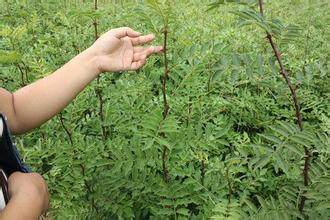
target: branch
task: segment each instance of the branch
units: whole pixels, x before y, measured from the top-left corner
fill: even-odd
[[[164,72],[162,82],[162,89],[164,105],[163,114],[163,119],[165,119],[167,117],[169,109],[169,106],[167,101],[166,90],[166,85],[169,73],[168,65],[167,52],[167,42],[168,30],[167,25],[165,25],[163,33],[164,35],[163,51],[164,61]]]
[[[266,36],[272,48],[275,55],[277,61],[280,67],[280,73],[283,77],[285,80],[287,85],[290,90],[291,94],[291,96],[295,109],[296,122],[298,126],[301,131],[303,130],[303,127],[301,111],[299,102],[297,97],[295,88],[293,87],[287,72],[284,66],[281,58],[281,54],[277,46],[273,40],[272,34],[270,32],[266,31],[267,36]],[[304,156],[304,165],[303,174],[304,182],[304,186],[308,186],[308,179],[309,163],[311,155],[310,154],[309,150],[304,146],[305,155]],[[303,212],[306,197],[302,195],[301,198],[299,206],[299,212]],[[264,7],[263,0],[259,0],[259,5],[260,13],[263,17],[264,15]]]
[[[105,141],[107,137],[107,133],[106,129],[104,125],[104,110],[103,112],[104,101],[102,93],[102,89],[100,87],[100,76],[98,76],[97,79],[97,87],[95,90],[96,96],[98,97],[99,103],[99,108],[98,113],[99,119],[101,123],[101,130],[102,140]],[[98,31],[97,20],[95,17],[93,22],[94,30],[94,39],[95,41],[99,38]],[[94,10],[97,11],[98,9],[98,0],[94,0]]]
[[[104,125],[104,110],[103,112],[104,100],[102,95],[102,91],[100,87],[99,89],[99,85],[98,85],[96,89],[95,88],[95,92],[98,98],[99,102],[99,109],[98,114],[101,124],[101,128],[102,140],[105,141],[107,137],[107,133],[106,129]],[[98,83],[99,84],[99,81]]]
[[[86,200],[89,201],[90,199],[89,200],[89,195],[93,194],[93,190],[86,179],[85,170],[85,166],[83,164],[79,164],[81,169],[81,172],[83,176],[83,180],[86,188]],[[98,213],[98,209],[95,202],[94,198],[92,196],[91,200],[91,204],[92,208],[97,212],[95,213]]]
[[[59,116],[60,122],[67,135],[69,139],[69,141],[71,145],[72,147],[73,145],[72,135],[71,133],[65,125],[63,115],[61,111],[59,114]]]
[[[95,17],[93,24],[94,28],[95,41],[99,38],[98,34],[98,30],[97,21]],[[98,9],[98,0],[94,0],[94,10],[97,11]]]
[[[19,64],[18,62],[16,65],[16,66],[19,70],[21,74],[21,85],[22,87],[26,85],[24,79],[24,73],[20,65]]]
[[[165,24],[163,33],[164,35],[164,41],[163,45],[164,55],[164,73],[162,79],[162,89],[164,108],[163,106],[163,111],[162,116],[163,114],[163,119],[165,120],[168,114],[169,108],[168,101],[167,103],[166,89],[166,85],[169,72],[168,66],[167,51],[167,43],[168,29],[167,24]],[[162,158],[163,176],[165,182],[167,183],[171,180],[170,179],[169,173],[167,165],[168,157],[168,150],[167,146],[164,145],[163,148]],[[161,135],[161,137],[165,138],[165,134],[163,132],[159,135]]]
[[[280,67],[280,73],[283,77],[285,79],[286,83],[290,90],[292,99],[294,104],[296,114],[296,118],[298,126],[299,126],[300,130],[303,130],[302,118],[300,109],[300,105],[298,100],[297,98],[296,91],[292,85],[290,78],[288,77],[288,73],[285,68],[282,61],[281,56],[281,54],[277,46],[273,40],[273,38],[270,32],[266,31],[267,36],[266,37],[268,40],[272,48],[277,61]],[[263,17],[264,15],[263,0],[259,0],[259,3],[260,13]]]
[[[163,147],[162,160],[163,176],[165,182],[168,183],[170,180],[169,172],[167,164],[168,158],[168,150],[167,146],[164,145]],[[165,137],[164,135],[163,137]]]
[[[204,187],[205,172],[206,174],[205,165],[205,161],[206,160],[202,159],[201,164],[201,183]]]
[[[228,205],[230,205],[231,201],[232,194],[233,192],[230,179],[229,180],[229,175],[228,168],[226,168],[226,175],[228,186]]]

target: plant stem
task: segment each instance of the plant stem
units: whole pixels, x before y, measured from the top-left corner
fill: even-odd
[[[23,67],[25,74],[25,83],[28,84],[29,84],[28,74],[29,70],[29,68],[22,59],[21,63],[23,66]]]
[[[95,92],[98,98],[99,102],[99,109],[98,114],[101,124],[101,128],[102,140],[105,141],[107,137],[106,127],[104,125],[104,110],[103,112],[104,101],[102,93],[102,91],[99,85],[99,80],[98,83],[96,90],[95,88]]]
[[[17,64],[16,65],[16,66],[19,70],[21,74],[21,85],[22,87],[26,85],[24,79],[24,73],[19,63]]]
[[[163,119],[166,119],[169,109],[169,106],[167,101],[166,90],[166,85],[169,73],[168,65],[167,52],[167,42],[168,30],[167,25],[165,25],[163,33],[164,35],[163,51],[164,61],[164,72],[162,80],[162,89],[164,105],[163,114]]]
[[[300,130],[303,130],[302,117],[301,115],[299,102],[297,98],[296,92],[293,86],[286,70],[284,66],[281,58],[281,54],[274,41],[273,42],[273,38],[270,32],[266,31],[267,36],[266,37],[268,40],[272,48],[275,55],[277,61],[280,67],[280,73],[283,77],[285,79],[286,83],[290,90],[292,99],[294,104],[296,114],[296,118],[298,126],[299,126]],[[259,0],[259,3],[260,13],[263,17],[264,15],[263,4],[263,0]]]
[[[93,22],[94,29],[95,39],[96,40],[97,40],[99,36],[98,37],[98,32],[97,19],[95,18]],[[94,10],[97,11],[98,9],[98,0],[94,0]]]
[[[287,72],[284,66],[281,58],[281,54],[277,46],[273,40],[272,34],[270,32],[266,31],[267,36],[266,36],[272,48],[275,55],[277,61],[280,67],[280,73],[283,77],[285,80],[287,85],[290,90],[291,94],[291,96],[295,109],[296,122],[298,126],[301,131],[303,130],[303,125],[301,111],[299,102],[297,97],[295,88],[293,87]],[[304,148],[305,153],[304,158],[304,165],[303,174],[304,182],[304,186],[308,186],[308,175],[309,169],[310,153],[306,146]],[[301,212],[303,212],[305,202],[306,198],[303,194],[300,199],[299,210]],[[259,4],[260,14],[264,17],[264,13],[263,0],[259,0]]]
[[[205,161],[206,160],[202,159],[201,164],[201,183],[204,187],[205,172],[206,174],[205,165]]]
[[[101,132],[102,140],[105,141],[107,137],[107,134],[106,129],[104,125],[104,110],[103,112],[104,101],[102,91],[100,84],[100,76],[98,76],[97,79],[97,87],[95,90],[96,95],[99,101],[99,108],[98,113],[99,119],[101,123]],[[95,17],[93,21],[94,31],[94,38],[95,42],[99,37],[98,32],[98,25],[97,20]],[[94,10],[97,11],[98,9],[98,0],[94,0]]]
[[[228,205],[230,205],[231,201],[232,193],[232,191],[233,193],[232,188],[229,176],[228,168],[226,168],[226,175],[228,186]]]
[[[59,114],[59,117],[61,125],[65,131],[69,139],[69,141],[72,147],[73,145],[72,135],[71,133],[65,125],[63,115],[61,111]]]
[[[163,51],[164,61],[164,73],[162,79],[162,90],[164,106],[162,116],[163,114],[163,119],[165,120],[168,114],[169,108],[168,101],[167,103],[166,89],[166,85],[169,72],[168,66],[167,51],[167,43],[168,29],[167,24],[165,24],[163,33],[164,35]],[[170,180],[170,178],[167,164],[168,158],[168,147],[164,145],[163,148],[162,159],[163,175],[164,181],[168,183]],[[165,134],[161,133],[160,135],[164,138],[165,138]]]
[[[167,146],[164,145],[163,147],[162,160],[163,176],[165,182],[167,183],[171,180],[170,179],[168,168],[167,166],[168,156],[168,150]],[[164,135],[163,137],[165,137]]]
[[[88,202],[90,200],[89,198],[91,194],[92,196],[93,192],[93,191],[87,180],[86,181],[85,166],[82,164],[80,164],[81,172],[83,176],[84,182],[86,189],[87,193],[86,194],[86,198]],[[95,203],[95,201],[93,197],[91,197],[91,203],[92,208],[97,212],[95,213],[98,213],[98,209]]]

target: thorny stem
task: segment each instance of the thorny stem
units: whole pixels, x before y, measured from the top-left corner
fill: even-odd
[[[72,135],[71,133],[65,125],[63,115],[61,111],[59,114],[59,117],[61,125],[65,131],[69,139],[69,141],[72,147],[73,145]]]
[[[85,166],[82,164],[80,164],[81,172],[84,178],[84,182],[86,189],[87,193],[86,194],[87,202],[89,199],[89,194],[90,196],[93,192],[93,191],[85,178],[86,174],[85,176]],[[98,213],[98,209],[95,203],[95,201],[93,197],[91,199],[91,205],[96,212]]]
[[[228,217],[229,217],[229,213],[228,213],[231,207],[231,200],[233,191],[232,188],[231,182],[229,176],[229,170],[228,172],[229,168],[227,167],[226,166],[225,175],[226,180],[227,178],[228,188],[228,197],[227,197],[228,199],[227,208],[225,216]]]
[[[25,72],[25,78],[26,82],[25,80],[26,84],[29,84],[28,76],[29,68],[25,63],[23,60],[21,62],[24,68]]]
[[[18,64],[20,63],[16,64],[16,66],[19,70],[21,74],[21,86],[25,86],[26,85],[24,79],[24,73],[20,65]]]
[[[168,65],[167,52],[167,42],[168,30],[167,25],[165,25],[163,33],[164,35],[163,51],[164,61],[164,72],[162,80],[162,89],[164,104],[163,115],[163,119],[166,119],[169,109],[169,106],[167,101],[166,90],[166,85],[169,73]]]
[[[79,53],[80,53],[80,50],[78,46],[73,42],[72,45],[76,52]]]
[[[188,113],[186,123],[187,128],[189,125],[190,120],[191,116],[192,110],[191,98],[189,96],[188,103]]]
[[[226,169],[225,173],[226,171],[226,175],[228,186],[228,204],[229,206],[231,202],[232,192],[233,192],[229,176],[228,168],[226,168]]]
[[[284,79],[285,79],[286,83],[290,90],[292,99],[295,109],[296,121],[298,126],[301,131],[303,130],[302,116],[301,114],[300,105],[297,97],[295,88],[293,87],[289,77],[288,73],[284,67],[281,57],[281,54],[279,50],[273,40],[272,34],[270,32],[266,31],[267,36],[266,36],[274,52],[277,61],[280,67],[280,72]],[[310,154],[309,150],[305,147],[304,148],[305,153],[304,158],[304,165],[303,174],[304,182],[304,186],[308,186],[308,179],[309,163],[311,155]],[[303,195],[302,195],[300,200],[299,209],[300,212],[303,212],[304,207],[306,199],[307,198]],[[260,14],[264,17],[264,13],[263,0],[259,0],[259,4]]]
[[[171,180],[170,179],[169,173],[167,165],[168,155],[168,150],[167,146],[164,145],[163,147],[162,160],[163,176],[165,182],[167,183]],[[161,136],[165,137],[164,135]]]
[[[169,72],[168,66],[167,51],[167,43],[168,29],[167,24],[165,24],[163,33],[164,35],[163,51],[164,61],[164,73],[162,79],[162,90],[164,106],[162,116],[163,114],[163,119],[165,120],[168,114],[169,108],[168,101],[167,103],[166,88],[166,84]],[[168,158],[168,150],[167,146],[164,145],[163,148],[162,158],[163,176],[165,182],[168,183],[170,180],[170,178],[167,164]],[[163,133],[159,134],[163,137],[165,137],[165,134]]]
[[[28,82],[28,67],[22,59],[20,62],[15,65],[19,70],[21,74],[21,86],[25,86]],[[10,42],[12,45],[13,50],[16,50],[17,46],[14,42],[13,39],[14,38],[9,38]],[[20,64],[24,65],[23,66],[23,69],[22,68]],[[18,46],[18,50],[20,51],[19,47],[19,43]],[[25,79],[24,81],[24,77],[25,75]],[[22,70],[24,69],[24,71]]]
[[[100,87],[100,78],[98,75],[97,80],[97,87],[95,90],[96,95],[99,101],[99,109],[98,114],[101,124],[101,128],[102,140],[105,141],[107,137],[107,134],[106,129],[104,125],[104,110],[103,112],[104,101],[101,88]],[[93,22],[94,30],[94,38],[95,42],[99,37],[98,32],[98,25],[96,17]],[[97,11],[98,9],[98,0],[94,0],[94,10]]]
[[[96,94],[99,100],[99,113],[98,111],[99,118],[102,124],[101,123],[102,140],[105,141],[107,137],[107,134],[106,129],[103,123],[104,123],[104,110],[103,112],[104,100],[102,95],[102,91],[100,87],[99,89],[99,85],[98,88],[95,89]]]
[[[205,161],[206,160],[202,159],[201,164],[201,183],[204,187],[205,172],[206,174],[205,165]]]
[[[98,32],[97,19],[95,18],[93,22],[94,29],[95,39],[96,40],[97,40],[99,36],[98,37]],[[98,9],[98,0],[94,0],[94,10],[97,11]]]

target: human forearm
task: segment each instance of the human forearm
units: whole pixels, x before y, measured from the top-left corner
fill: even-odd
[[[4,113],[8,117],[9,125],[13,133],[23,133],[39,126],[59,112],[74,99],[85,86],[98,76],[102,72],[111,72],[132,70],[136,70],[140,68],[145,64],[147,57],[155,53],[159,53],[163,50],[161,46],[140,47],[143,45],[150,42],[154,39],[154,35],[151,34],[143,36],[139,33],[129,28],[125,27],[110,30],[104,34],[88,49],[74,58],[69,62],[52,74],[40,80],[17,91],[13,94],[5,90],[0,88],[0,112]]]
[[[52,74],[27,86],[20,89],[13,94],[13,110],[14,114],[13,117],[15,121],[12,125],[14,125],[12,129],[14,133],[23,133],[39,126],[62,110],[66,106],[76,97],[79,92],[83,90],[86,85],[96,78],[99,73],[97,66],[96,56],[91,49],[88,49],[75,57],[70,61]]]

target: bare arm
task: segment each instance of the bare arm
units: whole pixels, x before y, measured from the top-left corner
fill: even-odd
[[[75,57],[62,67],[50,75],[25,87],[24,87],[13,93],[0,88],[0,112],[3,112],[8,118],[9,125],[13,133],[23,133],[41,125],[59,112],[66,106],[94,79],[102,72],[108,71],[135,70],[140,68],[146,63],[146,58],[152,54],[161,52],[161,47],[152,47],[143,48],[138,46],[150,42],[154,39],[153,35],[140,36],[140,34],[129,28],[117,28],[109,31],[103,35],[89,48]]]
[[[95,67],[93,55],[91,54],[87,50],[75,57],[69,62],[52,74],[44,78],[18,90],[12,94],[2,89],[0,91],[0,101],[1,105],[0,110],[7,116],[10,128],[15,133],[23,133],[42,124],[60,111],[74,99],[79,92],[91,81],[98,75],[98,71]]]

